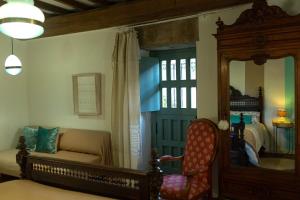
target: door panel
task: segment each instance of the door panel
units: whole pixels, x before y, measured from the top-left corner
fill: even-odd
[[[169,155],[176,156],[183,155],[185,143],[186,130],[190,121],[196,118],[196,108],[192,108],[191,90],[196,87],[196,81],[195,77],[191,76],[191,71],[195,74],[194,68],[195,56],[195,48],[191,48],[187,49],[184,49],[168,51],[153,52],[149,55],[158,57],[160,65],[160,90],[161,94],[160,101],[160,110],[157,112],[153,112],[153,125],[152,146],[156,148],[160,155]],[[166,163],[161,163],[162,169],[165,173],[179,173],[181,170],[181,166],[180,162],[170,162]],[[192,100],[196,103],[196,98]]]

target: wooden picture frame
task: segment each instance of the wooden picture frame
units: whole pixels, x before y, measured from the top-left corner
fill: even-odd
[[[76,74],[72,76],[73,82],[73,95],[74,109],[74,113],[80,116],[96,116],[101,114],[101,74],[99,73],[84,73],[80,74]]]

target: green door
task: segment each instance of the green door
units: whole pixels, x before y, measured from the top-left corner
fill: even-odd
[[[156,148],[160,155],[168,155],[177,156],[183,154],[185,143],[186,130],[190,121],[196,118],[196,52],[194,47],[186,49],[150,52],[150,56],[159,58],[159,70],[160,81],[159,85],[160,95],[160,110],[156,112],[153,112],[152,119],[152,146]],[[163,170],[167,173],[172,173],[181,171],[181,167],[179,162],[170,162],[165,164],[161,164]]]

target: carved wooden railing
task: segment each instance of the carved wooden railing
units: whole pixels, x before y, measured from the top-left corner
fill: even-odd
[[[92,165],[83,163],[43,157],[30,156],[26,150],[25,142],[23,136],[20,139],[20,150],[17,156],[17,163],[20,164],[21,170],[21,177],[24,179],[28,179],[46,184],[77,191],[106,196],[123,199],[135,199],[148,200],[146,199],[154,200],[159,198],[159,191],[162,180],[162,173],[158,166],[158,160],[155,152],[152,152],[151,171],[143,171],[121,168],[115,168],[97,165]]]

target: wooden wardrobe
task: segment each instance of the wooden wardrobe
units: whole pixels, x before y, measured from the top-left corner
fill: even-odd
[[[263,65],[271,59],[277,59],[289,56],[294,58],[294,89],[295,87],[294,109],[295,109],[293,122],[294,140],[292,141],[294,146],[293,154],[287,154],[283,156],[292,158],[295,162],[293,171],[268,169],[255,166],[238,166],[231,163],[230,156],[231,146],[230,129],[221,131],[221,148],[220,181],[220,195],[222,199],[269,200],[300,200],[300,120],[300,69],[300,15],[294,16],[290,16],[279,7],[275,6],[269,6],[266,0],[254,0],[252,8],[242,12],[234,24],[230,25],[225,25],[220,18],[217,22],[218,29],[215,36],[217,40],[218,60],[218,114],[220,120],[229,120],[230,112],[230,62],[234,60],[241,61],[252,61],[258,65]],[[272,129],[269,134],[273,136]],[[275,155],[284,155],[278,153]]]

